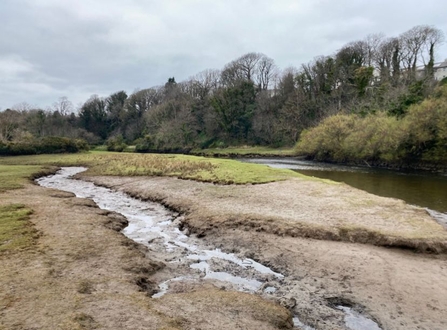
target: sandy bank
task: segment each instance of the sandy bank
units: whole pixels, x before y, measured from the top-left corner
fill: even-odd
[[[377,245],[407,248],[422,252],[430,252],[443,253],[447,252],[447,231],[429,216],[424,209],[408,205],[400,200],[376,196],[342,184],[332,184],[315,180],[295,179],[259,185],[251,185],[225,186],[163,177],[152,178],[86,177],[96,183],[122,189],[131,194],[142,198],[160,202],[169,207],[186,214],[185,223],[193,232],[203,235],[217,228],[234,228],[271,233],[281,236],[302,237],[329,240],[355,242]]]
[[[343,185],[329,185],[321,182],[296,180],[251,186],[222,186],[168,178],[139,178],[95,177],[94,182],[128,192],[133,195],[158,201],[185,213],[185,225],[208,241],[243,255],[254,258],[287,275],[288,279],[281,290],[286,303],[302,320],[318,329],[334,329],[337,317],[331,304],[341,301],[354,306],[373,318],[385,329],[445,329],[447,325],[447,258],[445,254],[422,254],[400,249],[392,249],[366,244],[351,243],[346,241],[408,247],[426,252],[431,250],[444,251],[446,232],[421,209],[406,205],[402,201],[374,196]],[[377,237],[368,233],[382,233]]]

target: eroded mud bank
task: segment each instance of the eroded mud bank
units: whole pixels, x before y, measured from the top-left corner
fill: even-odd
[[[296,278],[279,273],[249,258],[244,257],[245,254],[226,253],[217,248],[212,248],[202,240],[187,235],[178,228],[182,220],[182,216],[168,211],[159,205],[131,198],[121,192],[112,191],[106,188],[96,186],[89,182],[67,178],[82,171],[82,168],[66,168],[56,175],[40,179],[39,184],[45,186],[73,192],[80,197],[91,198],[102,208],[121,213],[129,220],[129,224],[122,232],[131,239],[148,247],[152,253],[167,264],[166,268],[153,277],[160,283],[160,290],[152,296],[158,298],[169,292],[182,292],[193,286],[198,285],[202,282],[210,282],[227,290],[232,289],[256,293],[268,298],[280,301],[284,305],[294,311],[298,297],[287,293],[291,287],[297,286]],[[340,302],[334,305],[323,302],[319,304],[327,311],[323,322],[319,320],[315,323],[318,329],[333,327],[352,329],[379,329],[377,324],[360,313],[349,310]],[[314,329],[295,316],[294,322],[297,327],[307,329]],[[233,245],[225,250],[235,249]]]
[[[276,292],[282,304],[288,306],[304,323],[317,329],[343,328],[345,314],[336,308],[337,304],[342,304],[371,317],[384,329],[445,329],[447,325],[445,318],[447,302],[447,264],[445,255],[419,254],[405,250],[384,248],[361,244],[309,239],[282,234],[271,229],[282,225],[285,219],[302,218],[331,227],[345,214],[346,220],[364,224],[380,220],[383,227],[398,232],[402,229],[411,231],[412,223],[402,221],[410,216],[422,224],[435,222],[423,210],[406,205],[400,201],[373,196],[347,187],[336,185],[326,185],[327,191],[321,191],[319,183],[286,182],[267,185],[227,187],[168,178],[143,178],[95,177],[87,179],[146,200],[155,200],[185,214],[182,224],[185,228],[191,226],[202,240],[226,251],[254,259],[285,275],[281,288]],[[296,202],[291,201],[290,196],[295,196]],[[180,286],[177,290],[181,291],[185,289]],[[273,214],[266,219],[265,214]]]

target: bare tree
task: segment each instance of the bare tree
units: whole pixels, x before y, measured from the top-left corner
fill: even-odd
[[[252,81],[260,90],[267,90],[271,81],[277,74],[277,68],[272,59],[261,53],[252,52],[246,54],[227,64],[224,68],[221,74],[221,81],[223,85],[228,87],[233,86],[242,81]]]
[[[5,142],[10,141],[13,139],[15,131],[18,129],[21,115],[18,111],[9,109],[5,109],[7,110],[0,112],[0,142]]]
[[[380,79],[383,82],[389,81],[392,74],[395,70],[399,71],[398,67],[399,67],[400,61],[399,42],[397,38],[388,38],[382,40],[378,46],[378,48],[374,55],[375,68],[379,71]],[[393,61],[393,56],[398,55],[394,62]],[[399,66],[396,68],[395,65]]]
[[[71,101],[69,101],[67,97],[63,96],[58,99],[58,101],[54,102],[52,108],[53,111],[58,111],[62,116],[66,116],[72,113],[73,113],[74,109],[73,105]]]
[[[401,35],[399,39],[401,46],[401,61],[407,73],[407,79],[411,81],[415,79],[418,70],[418,66],[424,66],[429,75],[433,76],[433,71],[435,51],[435,47],[444,41],[444,35],[441,30],[435,28],[427,25],[420,25],[412,28]]]
[[[227,64],[226,64],[224,68],[221,73],[221,81],[224,86],[230,87],[235,85],[239,82],[245,79],[244,75],[242,71],[238,62],[237,61],[233,61]]]
[[[262,56],[259,60],[257,66],[258,67],[256,71],[257,80],[257,84],[260,89],[264,90],[268,90],[270,83],[271,80],[277,72],[277,68],[272,59],[264,55],[262,55]]]
[[[427,36],[425,45],[425,49],[428,57],[428,62],[424,57],[424,61],[426,68],[426,72],[429,77],[433,77],[434,73],[435,53],[435,47],[445,42],[445,38],[444,33],[440,30],[429,26],[425,26],[424,29]]]
[[[203,100],[207,96],[218,88],[220,84],[221,74],[220,70],[207,69],[207,70],[202,71],[195,75],[189,78],[187,92],[191,97],[196,98]]]
[[[20,112],[24,112],[32,110],[34,108],[29,103],[25,102],[21,102],[21,103],[16,104],[11,107],[12,110],[15,110]]]
[[[427,35],[424,26],[416,26],[411,29],[403,33],[400,37],[401,48],[402,54],[402,60],[404,67],[410,75],[414,77],[416,73],[416,69],[419,62],[422,59],[421,52],[425,44],[427,39]]]
[[[253,78],[256,73],[257,69],[257,65],[260,60],[263,56],[263,54],[251,52],[253,53],[248,53],[242,56],[235,61],[239,64],[239,68],[242,72],[245,79],[253,81]]]
[[[366,37],[364,41],[365,44],[366,58],[365,64],[368,66],[373,67],[376,62],[377,57],[377,53],[379,52],[385,36],[382,32],[377,34],[371,34]]]

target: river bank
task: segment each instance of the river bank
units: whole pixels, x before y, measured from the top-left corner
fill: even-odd
[[[304,323],[318,329],[344,329],[344,313],[335,307],[339,305],[351,307],[376,321],[384,329],[444,329],[447,300],[447,257],[445,253],[446,233],[423,209],[407,205],[402,201],[374,196],[345,185],[274,170],[266,172],[263,166],[243,166],[230,161],[210,165],[206,159],[203,166],[212,170],[213,176],[226,178],[226,185],[191,180],[195,178],[203,180],[203,172],[191,172],[190,180],[168,177],[145,177],[143,172],[163,167],[172,172],[185,168],[195,170],[199,159],[140,155],[124,157],[116,155],[86,155],[98,165],[79,177],[146,200],[152,200],[165,205],[179,214],[175,224],[204,243],[235,254],[240,258],[251,258],[286,276],[274,296],[266,293],[261,296],[231,291],[212,281],[204,281],[194,284],[179,281],[169,286],[167,294],[160,299],[151,299],[150,295],[159,290],[158,286],[171,277],[179,267],[153,245],[146,249],[117,232],[126,225],[126,220],[112,212],[98,209],[91,200],[75,198],[70,194],[26,184],[23,189],[2,192],[0,204],[22,203],[33,212],[29,220],[39,234],[35,245],[16,254],[0,255],[4,267],[0,273],[1,286],[0,329],[58,328],[69,329],[144,329],[149,328],[172,329],[233,329],[237,328],[275,329],[292,327],[290,311]],[[277,178],[277,182],[258,184],[227,184],[235,169],[250,170],[250,179],[257,183],[271,181],[264,178]],[[32,157],[7,159],[11,162],[54,163],[62,159]],[[85,162],[84,158],[66,158],[70,164]],[[112,176],[94,176],[107,168]],[[136,175],[131,177],[116,176],[118,172]],[[270,281],[267,277],[263,282],[268,289]]]
[[[158,178],[100,177],[81,176],[85,179],[112,188],[130,187],[124,191],[136,197],[159,202],[169,208],[187,215],[184,222],[192,232],[203,236],[217,228],[240,229],[285,236],[310,238],[326,240],[354,242],[382,246],[410,249],[418,252],[439,253],[447,253],[447,232],[424,209],[406,204],[400,200],[380,197],[360,191],[346,185],[324,180],[304,178],[291,178],[286,180],[258,185],[224,185],[162,177]]]
[[[282,287],[283,300],[287,306],[307,324],[317,329],[334,329],[339,327],[344,315],[332,307],[338,303],[354,307],[378,322],[383,329],[444,329],[446,325],[445,317],[447,302],[447,255],[440,255],[415,253],[408,250],[383,248],[371,245],[384,242],[365,232],[356,230],[362,226],[387,233],[387,247],[391,241],[411,243],[419,235],[429,235],[417,239],[424,252],[435,251],[427,246],[444,246],[446,232],[421,209],[407,205],[401,201],[374,196],[343,185],[312,181],[292,182],[297,179],[260,185],[236,186],[224,186],[167,178],[88,177],[95,183],[113,188],[143,199],[155,200],[185,214],[183,226],[204,240],[243,256],[252,258],[293,279]],[[340,241],[338,236],[325,236],[328,231],[340,235],[340,228],[346,228],[346,240]],[[436,227],[434,236],[425,230],[432,225]],[[323,190],[317,188],[322,184],[326,185]],[[365,244],[349,242],[356,240]],[[307,228],[300,221],[307,222]]]
[[[395,198],[403,200],[408,204],[415,205],[438,212],[444,218],[441,222],[446,226],[447,214],[442,215],[443,212],[447,212],[447,176],[440,174],[423,171],[403,171],[389,170],[356,166],[347,166],[317,162],[294,158],[244,158],[239,161],[266,165],[273,168],[282,169],[290,169],[304,175],[344,183],[356,188],[378,196]]]

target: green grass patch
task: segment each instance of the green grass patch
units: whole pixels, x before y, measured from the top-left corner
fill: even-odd
[[[264,165],[242,163],[237,161],[224,159],[213,159],[201,157],[185,155],[143,154],[109,154],[96,155],[95,163],[86,174],[93,175],[134,176],[170,176],[193,180],[226,184],[266,183],[285,179],[289,177],[302,177],[304,176],[290,170],[286,170],[274,169]]]
[[[94,151],[107,151],[107,146],[105,145],[98,145],[100,146],[96,146],[90,150]]]
[[[13,164],[40,166],[85,166],[90,168],[85,175],[137,176],[170,176],[188,179],[225,184],[265,183],[282,180],[293,177],[306,177],[293,171],[284,169],[274,169],[264,165],[244,163],[233,160],[223,159],[216,159],[185,155],[151,154],[121,153],[94,151],[89,153],[75,154],[53,155],[21,156],[0,158],[0,164],[15,165]]]
[[[101,145],[93,148],[92,151],[97,151],[104,152],[108,151],[107,149],[107,145]],[[124,148],[123,152],[128,152],[130,153],[135,152],[135,145],[128,145]]]
[[[36,231],[27,220],[29,219],[29,215],[32,214],[32,210],[27,208],[23,205],[19,204],[12,204],[4,206],[0,206],[0,253],[15,251],[29,247],[33,242],[36,235]]]
[[[25,183],[36,173],[42,171],[42,166],[34,165],[35,166],[17,165],[0,165],[0,193],[8,190],[22,188],[24,183]]]
[[[305,178],[305,176],[291,170],[285,169],[275,169],[265,165],[245,163],[233,160],[223,159],[209,159],[208,162],[214,166],[211,170],[202,170],[197,172],[192,175],[185,175],[183,178],[227,184],[233,184],[264,183],[278,181],[293,177]],[[202,160],[204,158],[198,157],[194,157]]]
[[[292,148],[274,148],[258,146],[241,146],[239,147],[218,148],[202,149],[195,149],[191,151],[192,154],[204,156],[234,157],[255,156],[268,156],[283,157],[292,156],[296,155],[296,151]]]

